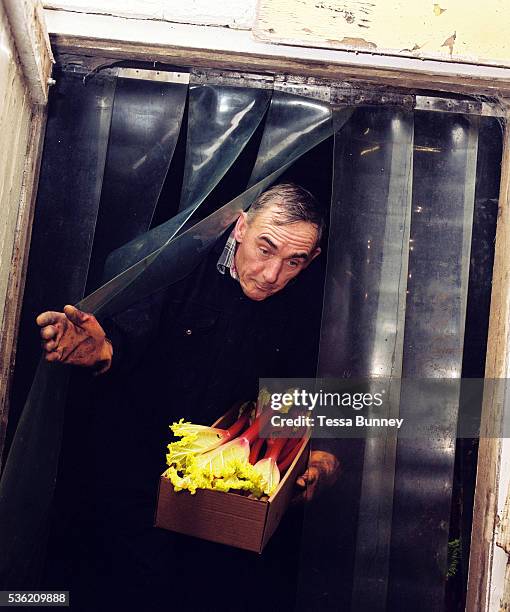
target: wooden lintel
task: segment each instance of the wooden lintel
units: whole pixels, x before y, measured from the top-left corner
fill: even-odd
[[[426,73],[403,69],[389,69],[362,67],[354,65],[326,63],[320,60],[251,54],[205,49],[152,45],[92,38],[81,38],[59,34],[50,34],[50,38],[57,60],[60,54],[74,54],[92,58],[98,56],[109,59],[113,62],[123,60],[166,63],[180,67],[192,67],[226,69],[272,74],[281,73],[312,76],[328,79],[344,79],[361,80],[374,84],[380,84],[394,87],[477,95],[499,98],[510,96],[510,69],[507,80],[497,80],[463,76],[444,75],[432,72]]]

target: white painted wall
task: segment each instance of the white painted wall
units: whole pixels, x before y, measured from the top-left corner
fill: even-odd
[[[0,107],[0,323],[2,321],[8,285],[21,193],[32,112],[28,88],[25,81],[8,20],[2,3],[0,1],[0,90],[1,94]]]
[[[73,11],[82,13],[99,14],[139,19],[148,19],[199,25],[214,25],[247,30],[251,29],[255,20],[256,0],[223,0],[219,1],[209,0],[67,0],[45,0],[43,4],[48,9]]]
[[[45,25],[43,9],[40,0],[0,0],[0,7],[0,459],[6,430],[8,406],[7,402],[10,377],[14,363],[16,340],[31,230],[31,224],[45,120],[49,77],[51,73],[52,59],[49,40]]]

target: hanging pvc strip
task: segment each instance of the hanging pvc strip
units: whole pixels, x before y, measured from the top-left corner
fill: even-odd
[[[242,211],[247,209],[255,199],[277,179],[295,160],[292,160],[221,208],[177,237],[173,237],[152,253],[110,281],[78,304],[79,309],[104,317],[109,317],[123,310],[133,303],[153,293],[182,279],[194,269],[219,237],[237,218]]]
[[[412,194],[414,116],[411,112],[386,109],[377,113],[377,120],[366,136],[371,143],[358,152],[372,157],[370,170],[368,160],[366,177],[369,193],[360,199],[361,214],[365,221],[364,235],[360,246],[366,249],[366,266],[373,262],[375,276],[365,276],[365,296],[360,296],[366,304],[365,311],[358,319],[360,336],[365,335],[370,344],[353,350],[368,350],[369,361],[364,368],[363,378],[385,378],[389,384],[384,409],[368,407],[367,417],[398,418],[400,396],[404,332]],[[396,451],[396,434],[390,429],[373,431],[366,433],[356,543],[352,604],[351,611],[385,612],[388,581]],[[386,208],[384,220],[379,217],[374,199],[383,195],[382,204]],[[385,164],[377,164],[377,151],[369,152],[379,145],[388,157]],[[383,170],[388,167],[388,177]],[[364,289],[358,284],[358,291]]]
[[[438,113],[416,112],[415,119],[413,197],[403,365],[403,385],[399,415],[412,425],[417,437],[398,439],[388,602],[388,609],[443,610],[447,568],[447,553],[454,459],[462,364],[475,188],[479,118]],[[448,379],[450,384],[429,385],[426,380]]]
[[[5,588],[20,588],[33,586],[37,581],[44,552],[46,535],[56,478],[61,441],[69,370],[64,367],[40,361],[0,482],[0,579]],[[111,281],[78,304],[79,308],[103,316],[109,316],[158,289],[176,282],[188,274],[200,261],[221,234],[255,198],[293,163],[289,163],[186,232],[134,266],[137,270],[130,269]]]
[[[183,183],[179,213],[171,219],[138,238],[113,251],[107,259],[105,268],[104,279],[109,280],[164,244],[181,230],[238,157],[260,123],[266,111],[271,95],[270,83],[264,82],[257,88],[238,87],[200,83],[205,77],[192,75],[189,98],[188,131],[186,149],[186,158]]]
[[[265,113],[271,97],[271,88],[228,87],[204,83],[192,75],[190,83],[187,144],[183,186],[179,210],[190,209],[195,210],[211,192],[235,161],[259,125]]]
[[[331,134],[331,113],[329,104],[308,98],[275,91],[272,98],[256,162],[247,186],[252,186],[264,177],[269,175],[290,159],[307,152],[309,140],[323,140]],[[352,115],[352,107],[335,110],[339,127]]]
[[[188,75],[173,73],[165,73],[166,78],[174,77],[175,82],[160,82],[126,78],[118,78],[113,109],[110,137],[101,200],[87,287],[90,292],[102,284],[104,264],[108,254],[148,230],[172,159],[179,134],[186,100]],[[121,77],[124,69],[117,69]]]
[[[23,342],[23,350],[19,350],[19,360],[23,359],[24,375],[32,377],[41,351],[34,336],[34,321],[41,308],[60,308],[62,304],[77,302],[84,293],[102,185],[116,80],[110,75],[97,74],[83,85],[82,75],[63,73],[57,80],[57,89],[53,92],[38,193],[35,228],[32,239],[28,277],[31,291],[22,322],[32,332]],[[39,397],[49,401],[33,402],[33,390],[22,411],[30,384],[17,386],[24,389],[24,398],[15,396],[14,401],[20,403],[11,412],[12,423],[17,422],[17,427],[0,483],[0,578],[7,589],[25,585],[25,579],[38,573],[43,551],[37,547],[43,540],[43,525],[50,512],[52,488],[49,484],[55,480],[62,429],[54,424],[62,422],[68,371],[38,368],[32,389],[36,389]],[[47,258],[48,244],[52,247],[53,257]],[[33,521],[34,515],[43,520]]]
[[[25,567],[34,548],[43,540],[55,482],[63,420],[64,395],[56,379],[62,377],[65,370],[54,365],[41,362],[8,458],[0,486],[0,572],[10,579],[26,575]],[[319,133],[307,132],[303,135],[306,145],[296,147],[297,151],[287,162],[210,216],[175,238],[175,231],[171,231],[165,242],[137,263],[80,302],[77,307],[102,316],[110,316],[124,309],[130,304],[159,289],[178,281],[190,272],[206,254],[220,235],[233,223],[242,210],[247,209],[256,197],[269,186],[297,159],[332,134],[333,128],[329,120],[329,131],[323,129]],[[44,438],[39,435],[38,424],[43,415],[45,419],[43,430],[47,434]],[[33,490],[40,494],[35,504]]]
[[[341,119],[333,124],[329,110],[330,117],[327,128],[312,134],[305,134],[306,144],[299,147],[298,152],[283,165],[249,188],[233,200],[206,218],[176,237],[172,236],[160,247],[82,301],[78,306],[82,310],[93,312],[101,317],[110,316],[126,308],[134,302],[150,294],[183,278],[193,270],[218,238],[237,218],[242,210],[246,210],[257,197],[264,191],[300,157],[332,134],[334,129],[340,129],[352,112],[341,111]]]
[[[264,131],[255,167],[259,170],[253,172],[248,187],[252,186],[275,171],[287,162],[296,160],[311,148],[331,135],[334,128],[339,130],[352,114],[353,110],[348,107],[335,111],[335,128],[331,124],[331,110],[329,104],[297,96],[291,96],[278,92],[274,92],[264,127]],[[192,206],[144,235],[110,254],[106,263],[106,277],[110,278],[129,268],[158,249],[184,229],[196,207]],[[279,135],[286,143],[285,147],[270,135],[276,129]],[[271,157],[270,145],[279,151],[276,161]],[[260,162],[258,158],[263,158],[265,162]]]
[[[394,401],[385,403],[389,411],[398,408],[399,384],[401,374],[407,271],[407,259],[411,206],[413,123],[413,113],[391,108],[358,109],[340,137],[335,139],[333,188],[318,372],[319,377],[363,379],[383,378],[392,380],[391,393]],[[354,564],[352,610],[385,610],[392,513],[393,480],[396,439],[380,434],[366,439],[365,445],[359,440],[338,440],[342,460],[348,462],[345,471],[356,470],[363,475],[361,482],[342,479],[341,489],[332,493],[344,508],[350,508],[350,520],[344,513],[341,523],[320,519],[321,508],[306,507],[304,533],[340,550],[355,551],[354,560],[346,553],[340,559],[337,552],[316,557],[308,553],[315,548],[315,542],[305,542],[302,555],[302,573],[303,609],[313,609],[322,593],[327,592],[330,599],[320,603],[326,608],[333,607],[350,608],[351,574]],[[307,591],[309,575],[322,575],[322,583],[316,592]],[[393,417],[393,413],[384,415],[378,407],[378,416]],[[321,560],[327,560],[328,567],[320,567]],[[332,558],[342,565],[332,567]],[[353,466],[356,455],[359,463]]]
[[[60,72],[53,92],[48,120],[35,209],[26,284],[20,321],[15,374],[10,406],[9,440],[13,437],[12,425],[16,424],[28,393],[40,355],[40,348],[33,340],[34,319],[42,306],[53,309],[63,304],[77,302],[84,294],[98,210],[115,87],[115,78],[111,75],[97,75],[84,85],[80,74]],[[52,257],[47,256],[51,247]]]
[[[319,376],[379,377],[400,376],[405,298],[405,289],[400,286],[407,276],[407,259],[401,256],[406,250],[409,233],[413,120],[412,113],[387,108],[377,110],[359,109],[335,143],[334,176],[327,268],[318,370]],[[339,313],[339,305],[343,305],[344,311]]]

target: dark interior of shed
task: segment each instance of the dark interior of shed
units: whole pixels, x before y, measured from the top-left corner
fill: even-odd
[[[17,351],[16,368],[12,387],[8,439],[11,443],[40,355],[37,331],[33,322],[39,312],[73,303],[100,286],[105,259],[109,252],[127,242],[118,213],[118,191],[112,188],[116,179],[121,190],[124,168],[106,164],[105,177],[113,177],[109,187],[96,167],[102,165],[96,141],[112,139],[112,130],[92,118],[98,99],[112,94],[110,80],[93,77],[85,86],[81,75],[60,72],[50,100],[48,124]],[[305,509],[291,510],[265,553],[268,572],[282,577],[270,587],[275,607],[295,599],[295,609],[347,609],[351,606],[356,563],[358,516],[363,474],[364,448],[363,440],[341,440],[339,445],[343,473],[335,488]],[[345,215],[356,215],[357,201],[366,196],[367,206],[376,198],[388,198],[388,191],[377,183],[377,174],[388,172],[392,159],[369,148],[390,141],[391,108],[385,126],[372,143],[362,139],[366,129],[377,131],[384,108],[359,109],[352,119],[352,148],[343,152],[345,194],[335,199],[334,159],[338,160],[340,141],[332,136],[301,157],[277,180],[295,182],[310,190],[325,206],[345,204],[344,217],[330,210],[331,222],[324,240],[328,254],[309,270],[314,290],[323,285],[332,256],[331,239],[348,241]],[[483,378],[485,361],[501,152],[501,130],[497,119],[481,117],[479,126],[473,223],[461,375],[467,378]],[[90,406],[84,406],[83,375],[79,371],[71,382],[49,547],[44,566],[44,588],[66,588],[74,570],[68,562],[72,542],[68,536],[75,531],[72,496],[76,486],[76,474],[85,468],[79,448],[94,452],[91,445]],[[457,562],[449,561],[452,575],[446,581],[446,611],[461,610],[466,586],[470,531],[476,470],[477,440],[459,439],[456,443],[448,540]],[[150,194],[152,211],[148,213],[151,229],[173,217],[177,213],[185,162],[188,106],[185,107],[168,171],[160,164],[161,189]],[[256,159],[264,128],[263,121],[228,171],[204,202],[195,218],[203,218],[244,190]],[[434,162],[424,148],[451,150],[432,113],[415,113],[414,170],[426,175]],[[154,83],[118,81],[115,99],[119,102],[121,94],[143,100]],[[356,315],[357,306],[346,310],[342,304],[334,304],[337,319],[343,317],[342,326],[360,325]],[[369,374],[354,353],[362,344],[349,344],[353,375]],[[132,117],[122,128],[119,123],[117,137],[133,138],[137,119]],[[97,194],[96,210],[85,196],[74,199],[72,194],[85,192]],[[374,281],[371,270],[358,265],[357,270],[366,283]],[[401,578],[402,566],[391,566],[389,580]],[[348,165],[355,152],[360,160],[371,162],[366,166]],[[90,112],[91,121],[75,121]],[[320,326],[321,309],[317,310],[316,326]],[[413,210],[421,204],[414,193]],[[102,148],[107,161],[110,149]],[[147,121],[150,114],[137,120]],[[339,334],[344,341],[350,336]]]

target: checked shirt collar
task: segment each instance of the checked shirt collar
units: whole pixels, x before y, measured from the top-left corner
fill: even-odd
[[[233,230],[226,243],[222,253],[216,265],[217,269],[220,273],[224,275],[228,269],[232,278],[239,280],[235,267],[234,257],[237,244],[234,235]]]

